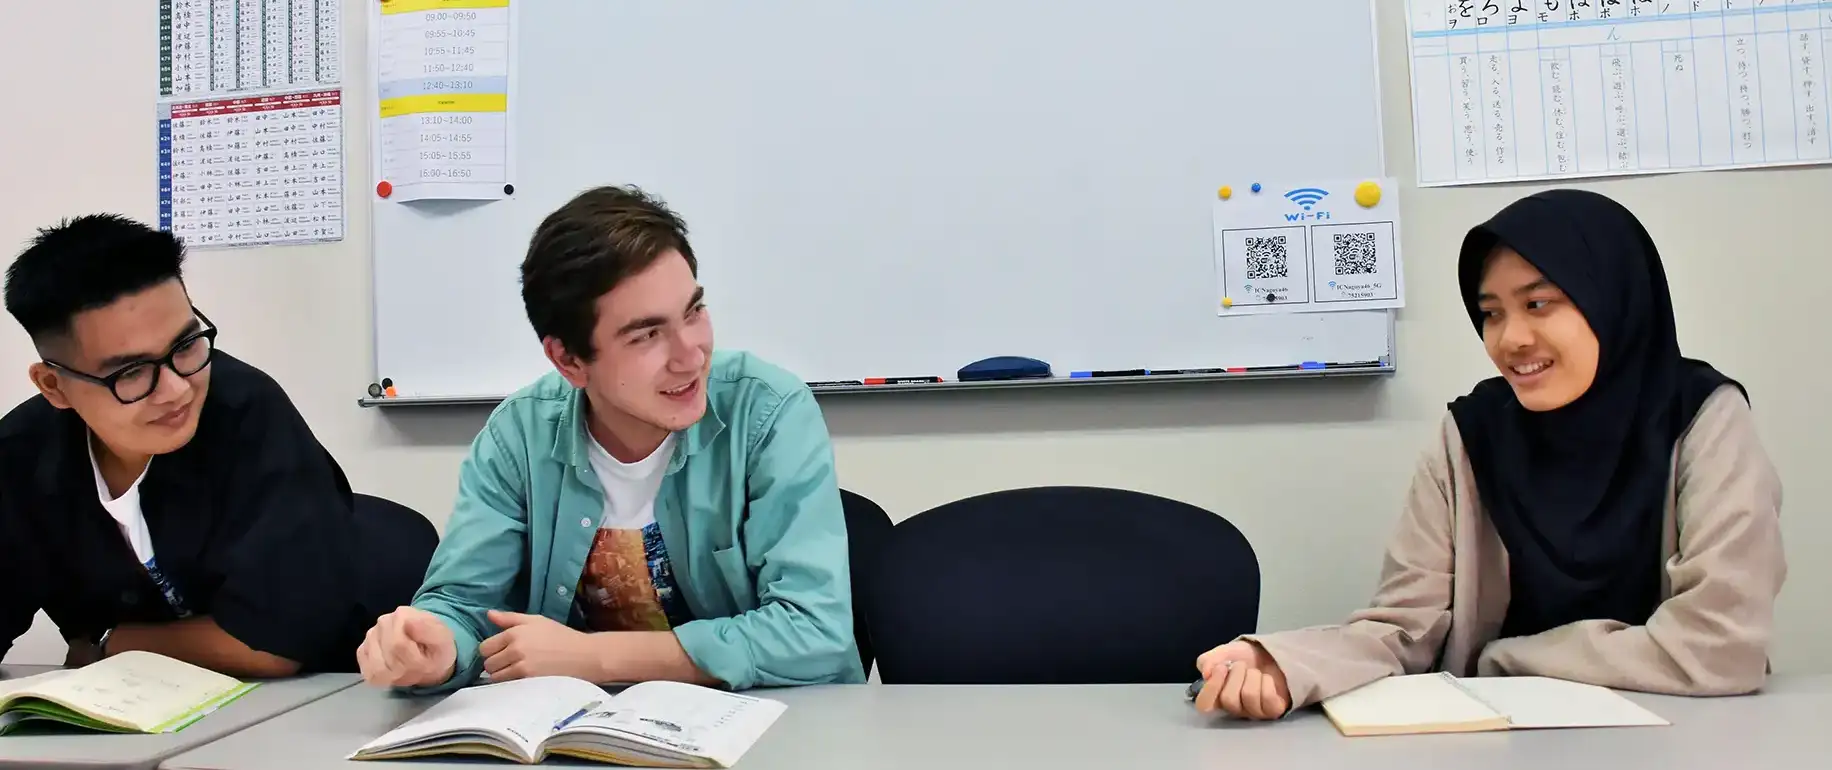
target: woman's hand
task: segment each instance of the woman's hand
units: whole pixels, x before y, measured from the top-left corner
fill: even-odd
[[[1258,644],[1242,640],[1216,647],[1198,658],[1197,666],[1205,682],[1194,702],[1200,712],[1209,713],[1219,710],[1238,717],[1262,720],[1278,719],[1285,715],[1290,706],[1290,695],[1284,673],[1275,660]]]

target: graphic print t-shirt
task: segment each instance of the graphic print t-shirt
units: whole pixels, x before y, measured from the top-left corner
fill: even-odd
[[[190,614],[182,596],[172,582],[158,566],[149,529],[145,520],[141,503],[140,486],[150,468],[150,461],[131,485],[118,497],[112,495],[102,473],[92,437],[89,443],[89,455],[100,502],[117,524],[125,540],[148,575],[176,614],[182,618]]]
[[[678,592],[667,551],[653,513],[654,502],[676,442],[672,434],[647,457],[632,463],[620,463],[588,434],[588,450],[593,471],[605,492],[604,509],[575,596],[575,610],[590,631],[665,631],[692,619],[684,600]]]

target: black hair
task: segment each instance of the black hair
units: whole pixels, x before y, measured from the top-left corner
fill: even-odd
[[[527,314],[538,338],[555,337],[569,353],[589,361],[596,355],[591,336],[597,322],[596,301],[624,280],[646,269],[668,250],[679,252],[697,277],[697,262],[688,240],[686,223],[659,199],[633,186],[602,186],[585,191],[546,217],[536,229],[521,267],[522,295]]]
[[[69,334],[74,317],[169,280],[182,280],[183,245],[178,238],[119,214],[93,214],[65,220],[54,226],[42,228],[6,271],[4,298],[6,309],[38,344]]]

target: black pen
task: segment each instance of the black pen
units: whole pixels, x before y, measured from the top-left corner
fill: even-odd
[[[1144,376],[1150,373],[1145,369],[1130,369],[1123,370],[1076,371],[1071,373],[1071,378],[1096,378],[1111,377]]]

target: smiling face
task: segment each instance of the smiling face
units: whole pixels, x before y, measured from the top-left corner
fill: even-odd
[[[662,252],[649,266],[623,280],[596,301],[597,321],[592,333],[594,356],[588,361],[570,354],[554,337],[547,340],[549,358],[574,386],[585,389],[593,409],[594,436],[617,458],[627,463],[645,456],[671,432],[687,428],[700,420],[706,409],[705,380],[710,368],[713,337],[711,322],[693,269],[679,251]]]
[[[1487,352],[1524,407],[1535,412],[1551,411],[1572,403],[1589,390],[1597,374],[1600,342],[1581,311],[1563,292],[1517,252],[1504,246],[1495,248],[1487,260],[1477,299],[1482,315],[1482,336]]]
[[[105,306],[80,312],[71,319],[70,331],[47,352],[56,365],[38,362],[29,369],[33,382],[54,407],[74,410],[106,448],[124,458],[165,454],[183,447],[193,437],[209,385],[209,341],[193,336],[203,328],[180,281],[173,279],[125,296]],[[145,396],[125,405],[108,386],[95,381],[125,370],[115,386],[131,400],[145,392]],[[202,367],[187,377],[161,365],[148,366],[145,362],[161,359],[170,354],[175,364],[189,371]]]

